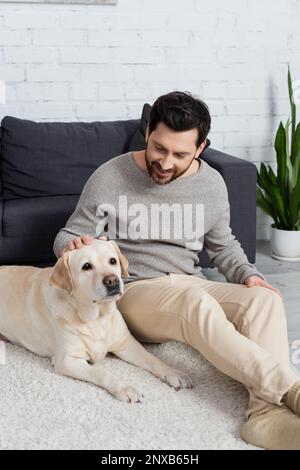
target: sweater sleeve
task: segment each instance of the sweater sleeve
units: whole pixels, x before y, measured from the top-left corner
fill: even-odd
[[[204,236],[204,246],[211,261],[221,274],[223,274],[228,282],[239,284],[243,284],[247,277],[251,275],[256,275],[266,280],[263,274],[259,272],[255,266],[250,263],[239,242],[232,233],[230,225],[230,210],[227,187],[222,177],[220,179],[220,204],[217,216],[214,225]]]
[[[100,193],[101,183],[99,179],[99,171],[96,170],[88,179],[84,187],[74,211],[67,221],[65,227],[61,228],[54,241],[53,250],[56,257],[59,258],[62,251],[68,243],[76,238],[85,235],[89,235],[93,237],[99,236],[103,234],[103,228],[105,225],[106,219],[102,219],[97,216],[97,207],[100,202],[96,203]]]

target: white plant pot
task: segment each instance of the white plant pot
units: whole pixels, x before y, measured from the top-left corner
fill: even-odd
[[[271,224],[270,228],[272,257],[279,260],[288,261],[300,261],[300,231],[283,230],[275,228]]]

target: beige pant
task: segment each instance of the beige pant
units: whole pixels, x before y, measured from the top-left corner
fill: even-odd
[[[247,419],[252,412],[258,410],[268,402],[280,405],[281,397],[300,377],[290,368],[286,316],[283,302],[277,293],[266,288],[257,286],[249,288],[245,285],[205,280],[196,276],[173,273],[145,280],[139,280],[126,284],[124,294],[117,305],[133,335],[141,342],[162,343],[173,339],[190,345],[199,351],[212,364],[222,372],[245,385],[249,392],[249,405],[245,415]]]

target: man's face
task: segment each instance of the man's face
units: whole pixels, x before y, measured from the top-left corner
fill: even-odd
[[[166,126],[164,123],[160,122],[150,136],[147,128],[146,137],[147,146],[145,152],[145,160],[148,172],[153,181],[158,184],[163,185],[168,183],[182,175],[188,170],[194,159],[198,157],[204,148],[206,143],[206,139],[197,150],[196,144],[198,137],[198,129],[196,128],[186,131],[175,131]]]

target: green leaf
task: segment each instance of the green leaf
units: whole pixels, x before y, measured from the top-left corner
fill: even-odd
[[[275,141],[275,145],[277,164],[277,188],[273,187],[272,196],[276,202],[278,206],[279,213],[280,219],[284,226],[288,226],[289,214],[289,202],[290,196],[287,181],[288,174],[287,169],[286,139],[284,126],[283,125],[281,120],[276,134]]]
[[[275,221],[273,222],[278,223],[278,219],[276,213],[273,208],[272,205],[269,200],[265,197],[260,188],[256,187],[256,198],[257,206],[261,208],[263,212],[270,216]]]
[[[259,177],[262,189],[266,192],[266,197],[269,201],[275,214],[284,228],[287,224],[287,219],[285,213],[284,199],[283,198],[280,189],[277,184],[274,184],[272,180],[272,176],[269,176],[269,174],[264,163],[261,161],[260,172]]]
[[[293,176],[293,188],[296,184],[298,175],[298,171],[300,164],[300,122],[299,122],[296,128],[294,139],[294,148],[293,159],[291,159],[291,161],[293,165],[293,171],[294,169]]]
[[[291,109],[291,113],[292,121],[291,119],[292,124],[292,128],[291,147],[291,154],[293,160],[294,148],[294,139],[296,124],[296,109],[293,91],[291,75],[289,65],[288,67],[288,84],[289,98]]]
[[[286,143],[286,155],[288,156],[290,155],[289,142],[289,128],[291,123],[289,117],[288,119],[285,126]]]
[[[299,166],[297,177],[297,181],[295,186],[291,195],[290,204],[290,210],[292,222],[293,225],[296,225],[298,223],[300,208],[300,168]]]
[[[261,178],[260,173],[258,170],[259,169],[256,169],[257,177],[257,183],[263,190],[264,188],[263,182]],[[260,170],[261,172],[261,168],[260,166]]]
[[[260,167],[260,171],[259,173],[257,169],[257,182],[258,184],[263,190],[268,191],[270,185],[272,184],[277,185],[276,178],[274,174],[269,174],[265,165],[262,161]],[[274,182],[273,176],[274,175],[275,179],[275,181]],[[270,171],[270,167],[268,166],[269,167],[269,171]]]
[[[263,161],[262,163],[261,161],[259,177],[260,186],[267,192],[269,192],[271,186],[277,186],[277,180],[275,176],[275,183],[274,183],[272,174],[270,175],[266,166]]]
[[[286,147],[286,162],[287,170],[286,179],[288,187],[287,189],[288,191],[289,199],[291,196],[292,190],[294,186],[293,181],[293,175],[294,173],[289,151],[289,133],[290,119],[288,119],[285,126]],[[288,216],[289,209],[290,208],[286,207],[286,215],[289,220],[289,214]]]
[[[272,205],[276,211],[276,213],[280,221],[284,227],[288,227],[288,223],[287,218],[285,212],[285,206],[280,189],[277,187],[271,186],[273,187],[270,187],[271,196],[270,200],[272,201]]]
[[[268,170],[268,174],[270,179],[275,186],[276,184],[276,176],[273,171],[271,166],[269,166]]]
[[[275,146],[277,162],[277,183],[279,187],[283,197],[285,197],[286,193],[286,167],[287,169],[286,163],[287,159],[286,152],[286,139],[285,130],[281,121],[276,134],[275,141]]]

